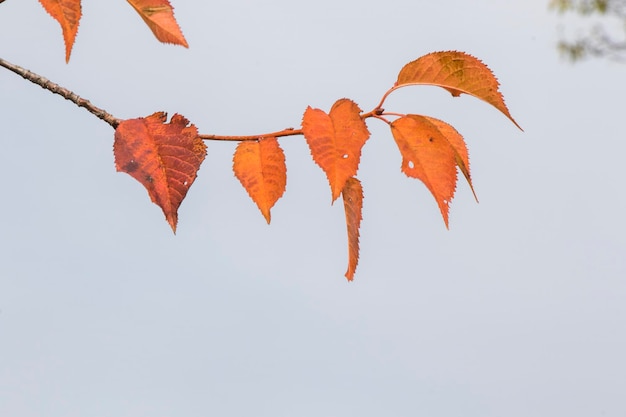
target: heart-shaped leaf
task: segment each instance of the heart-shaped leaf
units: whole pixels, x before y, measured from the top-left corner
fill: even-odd
[[[254,141],[244,141],[238,145],[233,158],[233,169],[235,174],[252,199],[257,205],[269,225],[271,218],[270,210],[285,191],[286,183],[286,173],[285,156],[275,137],[270,137]]]
[[[177,210],[197,176],[197,172],[206,155],[206,145],[198,136],[197,128],[181,115],[175,114],[169,123],[165,123],[168,115],[163,112],[157,112],[150,116],[122,121],[115,130],[114,152],[117,171],[126,172],[141,183],[147,190],[151,200],[161,208],[173,231],[176,232],[178,216]]]
[[[319,109],[307,108],[303,117],[302,130],[314,160],[326,174],[331,188],[333,202],[338,198],[347,180],[356,175],[360,161],[361,151],[370,134],[364,121],[360,116],[361,110],[354,102],[348,99],[340,99],[333,105],[329,114]]]

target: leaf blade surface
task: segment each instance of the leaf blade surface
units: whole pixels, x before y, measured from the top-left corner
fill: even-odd
[[[401,69],[396,82],[396,88],[408,85],[422,84],[439,86],[447,90],[456,97],[463,93],[476,97],[492,105],[507,117],[521,130],[523,130],[512,117],[499,90],[499,82],[493,73],[481,60],[463,52],[454,51],[432,52],[407,64]]]
[[[342,190],[342,195],[346,220],[348,240],[348,267],[345,276],[349,281],[353,281],[358,263],[360,247],[359,248],[360,226],[362,220],[363,194],[362,186],[359,180],[354,177],[350,177],[346,182]]]
[[[173,8],[168,0],[127,0],[130,5],[134,8],[160,42],[180,45],[188,48],[188,44],[174,16]]]
[[[390,126],[394,138],[402,156],[401,171],[409,177],[418,179],[425,184],[437,202],[445,224],[448,228],[449,205],[454,195],[457,180],[456,161],[455,152],[445,137],[433,123],[423,116],[413,115],[407,115],[392,122]]]
[[[269,137],[254,141],[246,141],[240,142],[236,149],[233,159],[233,170],[242,185],[256,204],[268,223],[272,220],[270,210],[285,191],[287,178],[286,173],[285,155],[275,137]]]
[[[81,0],[39,0],[44,9],[61,25],[65,46],[66,54],[65,58],[67,63],[69,61],[72,49],[74,44],[82,14],[81,5]]]
[[[328,114],[319,109],[307,108],[303,117],[302,128],[305,139],[310,149],[313,160],[325,172],[331,188],[333,202],[338,198],[347,180],[356,175],[361,157],[361,150],[370,134],[365,123],[360,115],[361,111],[357,104],[348,99],[340,99],[332,107]]]
[[[160,207],[175,234],[178,218],[178,209],[197,176],[197,172],[206,155],[206,145],[198,136],[197,128],[181,115],[173,115],[170,122],[166,124],[167,116],[165,112],[157,112],[145,118],[130,119],[121,122],[115,131],[114,152],[117,172],[126,172],[142,184],[146,189],[152,201]]]
[[[451,125],[445,122],[435,118],[427,116],[422,116],[412,115],[415,117],[421,117],[435,126],[448,142],[452,148],[455,154],[455,158],[457,166],[465,178],[468,183],[476,201],[478,201],[473,185],[470,172],[469,153],[462,135]]]

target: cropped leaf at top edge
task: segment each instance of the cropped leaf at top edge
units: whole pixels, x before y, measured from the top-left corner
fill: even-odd
[[[463,52],[451,51],[429,53],[407,64],[401,69],[396,82],[396,87],[418,84],[436,85],[444,88],[456,97],[463,93],[476,97],[492,105],[505,115],[521,130],[521,128],[511,115],[499,90],[499,82],[493,73],[481,60]]]
[[[344,204],[344,209],[345,213],[348,239],[348,267],[345,275],[348,281],[352,281],[358,264],[359,256],[359,250],[360,224],[362,220],[363,194],[362,186],[359,180],[354,177],[350,177],[346,182],[342,190],[342,197]]]
[[[402,156],[401,169],[407,176],[421,180],[430,191],[438,205],[446,227],[448,227],[449,205],[455,193],[457,178],[457,168],[456,153],[446,138],[437,127],[425,117],[414,115],[408,115],[398,119],[391,123],[391,130]]]
[[[319,109],[307,108],[303,116],[302,129],[305,139],[310,149],[313,160],[325,172],[331,188],[333,202],[338,198],[347,180],[356,175],[361,157],[361,150],[370,135],[366,125],[360,115],[361,111],[357,104],[348,99],[339,99],[332,107],[328,114]]]
[[[258,207],[269,225],[271,218],[270,210],[285,191],[287,178],[286,173],[285,155],[275,137],[270,137],[254,141],[246,141],[240,142],[236,149],[233,159],[233,170],[236,176]]]
[[[43,7],[54,19],[58,21],[61,26],[65,45],[65,54],[66,64],[69,60],[77,33],[82,14],[81,7],[81,0],[38,0]]]
[[[175,44],[188,47],[188,44],[174,16],[173,8],[168,0],[127,0],[130,5],[135,9],[159,41],[165,43]]]
[[[178,217],[177,210],[197,176],[197,172],[206,155],[206,145],[198,136],[197,128],[181,115],[174,114],[167,124],[167,113],[157,112],[147,117],[125,120],[120,123],[115,131],[114,152],[116,169],[120,172],[126,172],[142,184],[147,190],[151,200],[161,208],[173,231],[176,232]]]

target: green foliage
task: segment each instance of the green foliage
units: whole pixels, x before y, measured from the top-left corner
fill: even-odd
[[[596,13],[605,14],[609,9],[610,0],[552,0],[549,7],[556,9],[562,13],[569,11],[573,11],[585,15]]]
[[[606,58],[616,60],[626,60],[626,31],[620,36],[608,29],[609,24],[615,21],[621,23],[622,28],[626,30],[626,0],[551,0],[549,7],[561,14],[574,13],[588,20],[595,18],[593,23],[587,24],[583,34],[572,40],[567,40],[563,38],[558,42],[557,47],[561,54],[573,62],[579,61],[585,58],[594,57]]]

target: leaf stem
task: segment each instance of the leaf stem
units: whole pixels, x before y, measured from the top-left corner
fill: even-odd
[[[0,66],[1,66],[19,75],[25,79],[32,82],[53,93],[57,94],[79,106],[85,108],[85,109],[110,125],[115,129],[119,125],[120,120],[104,110],[97,107],[87,100],[81,97],[69,90],[53,82],[42,76],[0,58]]]
[[[398,88],[402,86],[400,86],[395,85],[388,90],[385,93],[382,97],[378,105],[377,104],[377,109],[382,109],[383,106],[385,101],[390,94]]]
[[[205,134],[201,134],[197,136],[203,140],[210,140],[233,141],[254,141],[265,138],[272,137],[282,137],[289,136],[302,135],[303,133],[301,129],[287,128],[280,131],[256,135],[232,136],[227,135]]]
[[[233,141],[256,141],[265,138],[274,137],[274,138],[290,136],[303,135],[303,129],[287,128],[282,130],[274,132],[255,135],[229,135],[207,134],[201,134],[197,136],[201,139],[204,140]],[[383,120],[387,123],[390,123],[380,116],[386,114],[382,108],[378,107],[369,112],[361,114],[361,119],[366,119],[371,117]],[[390,113],[388,113],[394,115],[396,114]]]

